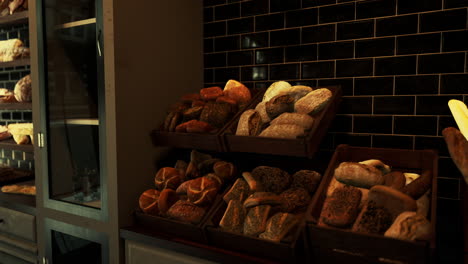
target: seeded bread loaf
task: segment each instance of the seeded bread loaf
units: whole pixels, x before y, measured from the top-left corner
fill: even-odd
[[[260,133],[259,137],[279,138],[290,139],[294,139],[300,136],[304,135],[304,128],[300,126],[292,124],[280,124],[278,125],[272,125],[268,127]]]
[[[253,109],[249,109],[242,114],[239,120],[236,132],[236,135],[243,136],[256,136],[260,133],[262,125],[261,126],[262,123],[260,115],[257,111]]]
[[[313,115],[321,111],[328,103],[332,96],[332,92],[326,88],[322,88],[313,91],[308,94],[297,101],[294,106],[295,112],[300,113],[306,114]]]
[[[305,114],[293,113],[287,113],[287,112],[280,115],[270,122],[270,125],[285,125],[283,124],[297,125],[301,127],[306,130],[310,129],[312,127],[314,120],[311,116]]]

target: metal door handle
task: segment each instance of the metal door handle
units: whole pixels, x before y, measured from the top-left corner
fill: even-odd
[[[99,30],[98,36],[96,41],[97,41],[98,56],[99,55],[101,58],[102,54],[100,42],[101,36],[101,30]]]

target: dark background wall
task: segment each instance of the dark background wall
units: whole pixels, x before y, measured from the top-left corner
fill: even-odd
[[[204,18],[205,86],[223,86],[228,79],[237,79],[251,87],[268,87],[273,81],[286,80],[292,84],[303,84],[313,86],[340,84],[344,94],[340,111],[321,147],[325,151],[332,151],[338,145],[344,143],[357,146],[419,149],[432,148],[438,150],[440,156],[438,186],[439,208],[438,233],[443,251],[441,262],[455,261],[459,258],[460,228],[459,206],[460,202],[460,186],[464,183],[449,156],[441,131],[447,126],[456,126],[447,105],[448,99],[458,99],[468,102],[468,61],[467,0],[368,0],[362,1],[330,0],[204,0]]]

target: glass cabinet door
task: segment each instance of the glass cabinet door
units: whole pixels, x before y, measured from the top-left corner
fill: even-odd
[[[103,92],[103,44],[101,38],[102,33],[100,19],[98,15],[101,3],[94,0],[42,0],[42,15],[41,28],[43,55],[42,59],[43,69],[40,77],[43,86],[41,93],[45,103],[45,150],[47,154],[47,172],[48,178],[46,194],[48,193],[48,199],[91,208],[100,209],[102,205],[102,181],[103,169],[101,165],[103,152],[102,142],[104,101]]]

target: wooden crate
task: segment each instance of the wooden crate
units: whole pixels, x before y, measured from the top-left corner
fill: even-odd
[[[294,156],[307,157],[313,157],[326,133],[329,126],[334,118],[341,100],[341,88],[337,86],[326,87],[331,90],[333,94],[331,99],[326,108],[316,115],[312,128],[307,132],[305,136],[294,139],[288,139],[270,138],[251,136],[239,136],[235,135],[240,115],[237,118],[223,133],[225,138],[226,151],[235,152],[245,152]],[[263,99],[262,95],[249,105],[248,109],[254,109],[258,103]]]
[[[309,251],[311,263],[427,263],[431,262],[435,250],[436,220],[437,169],[438,163],[438,156],[434,150],[411,150],[353,147],[346,145],[339,145],[336,150],[330,162],[322,183],[307,214],[306,236],[310,247]],[[432,174],[432,188],[429,218],[433,235],[430,241],[425,242],[419,241],[414,242],[390,238],[384,236],[358,233],[343,229],[317,226],[318,221],[326,195],[327,190],[335,169],[341,162],[348,161],[357,162],[370,159],[380,159],[386,164],[391,165],[394,170],[419,173],[429,170]]]

